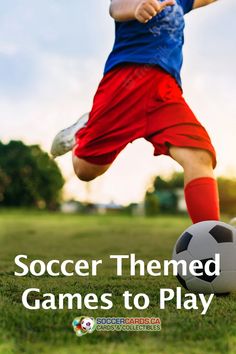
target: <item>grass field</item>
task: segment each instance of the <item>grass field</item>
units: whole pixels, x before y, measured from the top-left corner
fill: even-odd
[[[126,275],[121,278],[116,278],[110,262],[106,261],[110,254],[125,254],[134,253],[140,258],[146,260],[156,259],[160,260],[169,259],[176,239],[190,223],[186,217],[135,218],[116,216],[84,216],[38,213],[34,212],[11,212],[1,211],[0,217],[0,354],[20,353],[35,354],[78,354],[82,353],[111,354],[148,354],[152,353],[169,354],[232,354],[236,353],[236,295],[224,298],[215,298],[206,316],[201,316],[200,311],[176,310],[175,303],[171,302],[167,309],[161,311],[158,307],[158,292],[161,287],[174,289],[178,284],[174,277],[131,277]],[[99,310],[62,310],[48,311],[42,310],[34,311],[26,310],[21,303],[21,296],[24,290],[31,287],[41,288],[42,293],[80,293],[84,295],[90,291],[100,295],[105,292],[113,292],[114,307],[110,312]],[[98,277],[82,278],[77,276],[52,278],[48,276],[37,278],[30,275],[22,278],[14,276],[14,259],[17,254],[27,254],[31,260],[40,259],[47,261],[51,259],[103,259],[104,263]],[[98,332],[79,338],[74,335],[71,325],[72,319],[80,314],[94,316],[159,316],[162,321],[162,331],[154,333],[126,333]],[[123,309],[121,294],[128,289],[134,294],[144,292],[150,296],[151,306],[145,311],[129,311]]]

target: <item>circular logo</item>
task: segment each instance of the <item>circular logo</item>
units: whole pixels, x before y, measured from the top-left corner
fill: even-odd
[[[84,335],[93,333],[95,331],[96,327],[96,321],[93,317],[81,316],[76,318],[75,318],[72,323],[72,326],[76,334],[76,335],[80,337]]]

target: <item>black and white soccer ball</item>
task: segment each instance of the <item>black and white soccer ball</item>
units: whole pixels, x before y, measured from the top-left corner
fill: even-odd
[[[173,252],[173,259],[178,261],[181,260],[185,260],[188,264],[194,260],[200,260],[204,264],[210,259],[215,259],[216,253],[220,254],[220,276],[214,276],[207,275],[204,271],[202,276],[194,276],[189,272],[185,277],[182,273],[182,268],[179,266],[179,273],[177,277],[182,286],[186,289],[194,293],[202,293],[207,294],[214,293],[220,295],[236,291],[236,229],[232,226],[222,222],[214,221],[206,221],[190,226],[178,239]]]
[[[93,318],[86,317],[82,319],[81,324],[82,330],[87,332],[91,332],[93,330],[95,323],[95,322]]]

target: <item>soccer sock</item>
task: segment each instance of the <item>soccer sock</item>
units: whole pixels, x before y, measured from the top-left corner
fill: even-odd
[[[220,220],[220,212],[218,190],[217,182],[214,178],[208,177],[203,177],[199,178],[193,180],[186,185],[185,190],[185,198],[187,206],[188,211],[193,223],[209,220]]]

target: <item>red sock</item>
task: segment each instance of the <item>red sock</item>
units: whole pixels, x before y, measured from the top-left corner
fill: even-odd
[[[209,220],[220,220],[219,200],[217,182],[214,178],[206,177],[202,177],[191,181],[185,188],[185,198],[187,206],[188,211],[193,223]]]

